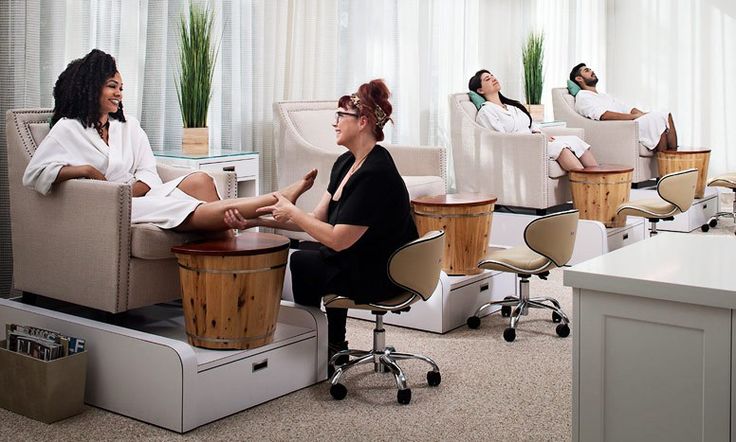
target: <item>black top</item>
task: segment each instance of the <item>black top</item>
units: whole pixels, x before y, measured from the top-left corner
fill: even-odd
[[[359,240],[348,249],[338,252],[323,246],[321,251],[326,260],[340,268],[351,287],[350,292],[343,294],[359,302],[379,301],[397,294],[402,290],[389,281],[387,266],[390,255],[401,246],[417,238],[418,234],[412,215],[408,192],[389,152],[382,146],[376,145],[367,156],[363,164],[346,182],[339,201],[330,200],[328,211],[328,223],[332,225],[343,224],[369,227]],[[333,166],[327,190],[333,197],[339,185],[356,160],[351,152],[347,152],[338,158]]]

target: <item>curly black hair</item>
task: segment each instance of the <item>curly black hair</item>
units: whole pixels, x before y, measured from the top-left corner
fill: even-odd
[[[100,111],[100,97],[102,89],[106,81],[118,72],[115,60],[112,56],[98,49],[94,49],[82,58],[73,60],[59,76],[55,84],[53,92],[55,104],[50,124],[52,126],[62,118],[77,119],[85,127],[95,127],[99,125]],[[109,117],[125,122],[122,101],[116,113],[109,113]]]

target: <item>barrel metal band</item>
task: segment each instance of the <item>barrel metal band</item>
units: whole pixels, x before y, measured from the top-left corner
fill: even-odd
[[[492,211],[484,212],[469,214],[447,214],[433,213],[417,211],[415,210],[414,212],[416,215],[429,217],[430,218],[472,218],[486,216],[494,214]]]
[[[186,333],[188,337],[197,340],[205,342],[217,343],[230,342],[249,342],[259,340],[273,336],[274,332],[272,331],[263,335],[248,337],[219,338],[206,337],[194,335],[188,332]]]
[[[570,179],[569,181],[570,183],[583,184],[603,185],[618,184],[630,184],[632,180],[610,181],[601,182],[585,181],[581,181]]]
[[[274,266],[256,269],[243,269],[239,270],[235,269],[231,270],[209,269],[199,269],[195,268],[179,263],[179,267],[192,271],[204,273],[219,274],[247,274],[254,273],[265,272],[282,268],[286,266],[286,263],[281,264]]]

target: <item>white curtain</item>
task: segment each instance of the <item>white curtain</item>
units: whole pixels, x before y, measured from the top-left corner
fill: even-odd
[[[730,125],[736,118],[736,87],[733,81],[733,74],[736,70],[736,3],[730,0],[650,0],[643,2],[635,0],[616,0],[611,2],[608,18],[608,91],[643,110],[666,110],[672,113],[676,125],[679,143],[685,146],[703,146],[711,149],[709,176],[736,170],[736,135]]]

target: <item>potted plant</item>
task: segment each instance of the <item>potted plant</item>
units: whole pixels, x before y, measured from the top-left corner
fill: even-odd
[[[526,99],[526,106],[535,122],[544,120],[544,108],[541,102],[541,98],[543,86],[543,68],[544,48],[543,50],[544,37],[543,33],[537,33],[531,32],[522,48],[522,59],[524,75],[524,87]]]
[[[209,144],[207,121],[207,115],[212,93],[211,89],[215,64],[218,51],[212,40],[214,13],[209,7],[204,7],[190,2],[188,13],[188,21],[186,14],[181,16],[179,41],[180,61],[179,79],[175,79],[177,96],[182,116],[183,123],[182,150],[187,153],[199,154],[208,152]]]

